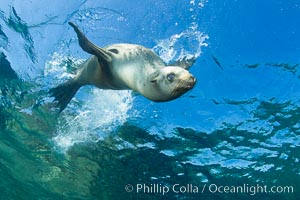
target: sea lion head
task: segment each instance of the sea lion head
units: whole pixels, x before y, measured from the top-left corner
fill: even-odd
[[[151,94],[155,94],[151,99],[150,97],[151,100],[159,102],[168,101],[175,99],[182,95],[193,88],[196,82],[196,78],[187,70],[180,67],[172,66],[167,66],[153,73],[150,78],[151,84],[155,91]]]

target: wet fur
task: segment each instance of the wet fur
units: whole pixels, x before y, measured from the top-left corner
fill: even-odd
[[[74,78],[50,90],[51,95],[54,97],[61,112],[67,105],[81,86],[88,85],[93,85],[102,89],[109,89],[118,90],[131,89],[141,94],[150,100],[160,102],[169,101],[177,98],[193,87],[195,83],[195,79],[187,70],[193,62],[189,61],[185,62],[181,60],[177,66],[166,66],[162,59],[151,50],[139,45],[131,44],[115,44],[102,48],[99,47],[90,42],[74,23],[69,23],[74,29],[77,35],[81,48],[85,51],[93,55],[84,63],[80,67],[80,69]],[[170,73],[174,73],[176,77],[173,82],[167,81],[167,75]]]

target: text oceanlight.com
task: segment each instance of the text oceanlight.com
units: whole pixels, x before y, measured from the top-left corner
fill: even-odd
[[[215,194],[247,194],[251,195],[262,194],[294,194],[294,186],[272,186],[262,185],[258,184],[254,185],[245,184],[237,186],[231,186],[212,184],[205,184],[201,186],[190,184],[183,185],[179,184],[170,185],[156,184],[146,184],[139,184],[133,185],[129,184],[125,186],[125,192],[134,192],[138,194],[160,194],[164,195],[169,193],[186,194],[210,193]]]

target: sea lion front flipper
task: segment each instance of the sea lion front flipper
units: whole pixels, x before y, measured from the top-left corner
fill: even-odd
[[[92,43],[88,39],[82,32],[73,22],[69,22],[68,24],[73,27],[73,28],[77,35],[79,42],[80,47],[85,51],[97,57],[99,62],[103,61],[104,59],[106,63],[108,63],[112,61],[112,59],[110,53]]]
[[[186,56],[173,63],[168,66],[177,66],[183,68],[187,70],[195,63],[196,59],[194,56],[193,56],[189,58]]]

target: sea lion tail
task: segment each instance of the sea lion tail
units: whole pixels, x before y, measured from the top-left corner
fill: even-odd
[[[53,100],[58,102],[57,103],[56,106],[60,108],[59,113],[63,111],[66,107],[70,101],[74,96],[78,90],[78,89],[82,86],[75,81],[73,79],[61,84],[54,88],[50,89],[49,94],[56,99]]]

